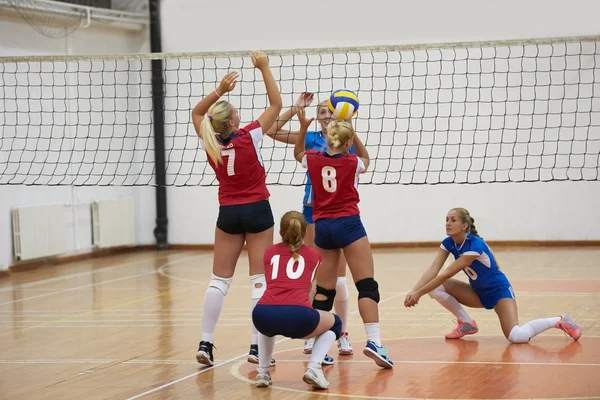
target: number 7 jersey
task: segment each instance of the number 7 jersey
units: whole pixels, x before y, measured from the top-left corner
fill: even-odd
[[[357,188],[360,173],[365,171],[365,166],[362,160],[354,153],[339,154],[331,156],[324,152],[313,150],[305,151],[302,161],[302,166],[308,170],[313,190],[313,219],[316,221],[320,219],[352,216],[360,214],[358,204],[360,200]]]
[[[221,148],[222,164],[216,165],[209,156],[208,161],[215,172],[219,185],[219,202],[221,206],[247,204],[269,199],[270,194],[266,186],[266,175],[259,147],[263,134],[259,121],[254,121],[233,133],[224,140],[217,139]]]

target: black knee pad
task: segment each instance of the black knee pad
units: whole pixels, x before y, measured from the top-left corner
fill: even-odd
[[[365,298],[369,298],[373,300],[377,303],[380,301],[380,297],[378,289],[378,283],[372,278],[366,278],[354,283],[358,291],[358,299]]]
[[[329,330],[333,332],[336,336],[336,340],[340,338],[342,331],[342,322],[339,316],[335,314],[334,315],[335,320],[334,324]]]
[[[317,310],[321,310],[329,312],[333,308],[334,300],[336,293],[336,289],[326,289],[318,285],[316,287],[315,299],[314,297],[312,304],[313,308]],[[318,294],[324,295],[326,298],[326,300],[317,300],[316,298]]]

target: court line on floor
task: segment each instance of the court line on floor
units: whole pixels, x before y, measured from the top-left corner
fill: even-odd
[[[145,260],[139,260],[121,263],[115,265],[104,267],[100,267],[97,269],[90,271],[86,271],[69,274],[51,278],[48,278],[26,283],[14,285],[7,287],[0,288],[0,293],[12,291],[16,289],[25,289],[46,284],[67,280],[71,279],[90,275],[94,275],[98,273],[110,271],[114,269],[121,268],[128,265],[147,262],[155,260],[155,258],[149,258]],[[173,253],[174,255],[178,253]]]
[[[5,332],[1,332],[0,336],[25,331],[36,328],[40,328],[62,322],[68,321],[76,318],[93,314],[96,310],[92,310],[56,320],[49,321],[41,324],[20,328]],[[138,303],[151,299],[158,298],[166,295],[184,291],[188,291],[193,289],[197,289],[197,286],[191,286],[179,289],[167,290],[157,295],[148,296],[143,298],[120,303],[110,307],[106,307],[107,310],[120,307]],[[165,265],[178,263],[197,258],[198,256],[192,256],[172,261],[168,261]],[[86,286],[92,286],[109,282],[109,281],[98,282],[98,283]],[[148,275],[148,273],[135,275],[138,276]],[[156,270],[149,272],[155,274]]]
[[[157,274],[157,270],[152,270],[144,272],[113,279],[69,288],[59,290],[54,292],[33,296],[27,297],[20,299],[8,301],[9,302],[0,303],[0,306],[8,305],[22,302],[46,297],[69,292],[76,291],[102,285],[140,277]],[[199,257],[200,256],[193,256],[171,261],[166,264],[175,264],[184,261]]]
[[[156,392],[173,385],[186,380],[193,377],[201,374],[215,369],[221,366],[231,363],[249,355],[246,351],[245,353],[215,365],[211,367],[205,368],[183,377],[147,391],[129,398],[126,400],[134,400],[142,397],[149,394]],[[290,340],[289,338],[284,338],[274,343],[278,344],[285,341]]]
[[[144,396],[161,390],[181,382],[205,372],[216,368],[233,362],[243,357],[247,356],[247,352],[243,354],[216,365],[212,367],[206,368],[165,384],[129,398],[126,400],[134,400],[140,398]],[[400,293],[396,295],[386,299],[382,300],[379,304],[383,304],[396,298],[405,295],[405,293]],[[274,343],[277,344],[290,340],[292,340],[288,338],[284,338]],[[359,311],[357,310],[352,313],[356,313]],[[168,274],[164,276],[170,277]]]

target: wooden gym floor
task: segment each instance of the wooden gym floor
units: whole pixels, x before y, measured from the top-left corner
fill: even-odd
[[[4,399],[300,399],[343,398],[528,399],[551,398],[600,398],[600,248],[493,247],[516,292],[521,324],[532,319],[567,313],[584,327],[583,337],[576,343],[554,328],[521,345],[510,345],[504,338],[494,311],[470,310],[480,327],[480,333],[463,340],[447,341],[442,336],[453,327],[452,316],[426,296],[415,309],[403,308],[404,296],[434,257],[436,248],[375,250],[376,279],[380,282],[382,335],[396,365],[394,370],[381,370],[362,354],[366,336],[356,308],[356,289],[351,285],[349,333],[356,355],[338,358],[336,348],[331,348],[337,364],[324,369],[331,384],[329,391],[313,392],[301,381],[305,360],[301,341],[279,338],[275,349],[276,367],[272,369],[273,388],[257,389],[253,385],[255,366],[245,362],[250,340],[250,289],[245,256],[241,259],[215,335],[217,365],[213,368],[201,368],[194,359],[200,334],[202,302],[212,263],[211,251],[144,251],[19,272],[0,279],[0,397]]]

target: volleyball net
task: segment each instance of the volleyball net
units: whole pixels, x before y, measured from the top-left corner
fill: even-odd
[[[317,103],[326,99],[333,90],[347,88],[357,93],[361,104],[353,125],[366,145],[372,160],[370,171],[360,177],[360,184],[475,184],[489,182],[513,182],[598,180],[600,175],[600,36],[504,42],[442,44],[336,49],[305,49],[268,52],[270,65],[283,97],[284,109],[291,107],[303,92],[315,92],[315,100],[307,115],[315,116]],[[208,186],[219,185],[191,123],[191,110],[200,99],[210,93],[228,71],[237,70],[241,76],[236,89],[224,97],[239,109],[243,125],[257,118],[268,105],[264,84],[247,53],[138,54],[88,57],[0,57],[0,185],[93,185],[110,186],[155,185],[155,164],[152,60],[162,60],[166,186]],[[292,147],[265,136],[260,148],[270,185],[304,185],[307,174],[294,159]],[[285,128],[298,129],[296,119]]]

